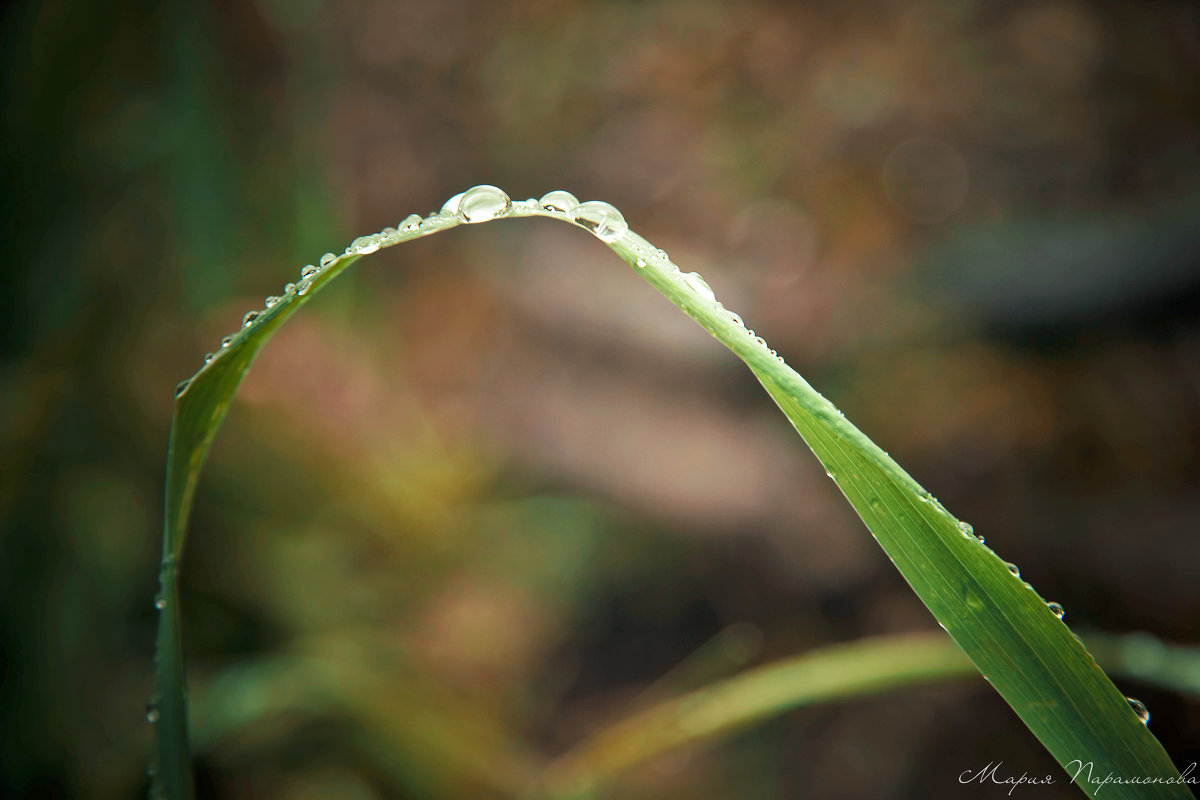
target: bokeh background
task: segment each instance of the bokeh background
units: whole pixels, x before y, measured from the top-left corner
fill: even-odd
[[[3,276],[0,304],[0,794],[16,797],[144,797],[163,469],[173,389],[247,312],[321,255],[483,182],[523,199],[558,187],[617,205],[634,228],[708,279],[721,298],[1048,598],[1062,602],[1074,627],[1149,632],[1173,643],[1200,641],[1200,14],[1187,2],[464,2],[260,2],[84,4],[9,2],[1,15]],[[935,625],[745,368],[584,232],[544,220],[463,229],[368,257],[274,337],[247,378],[200,485],[185,566],[185,620],[202,798],[478,798],[513,796],[546,761],[647,701],[818,646]],[[1001,797],[1005,788],[958,785],[960,772],[1002,759],[1017,774],[1059,773],[1016,717],[980,679],[796,711],[718,745],[653,761],[610,787],[610,798]],[[1122,680],[1151,709],[1153,729],[1180,767],[1200,758],[1200,702]],[[1020,790],[1024,797],[1080,797],[1062,783]]]

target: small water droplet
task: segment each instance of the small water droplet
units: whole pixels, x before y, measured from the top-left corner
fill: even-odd
[[[273,307],[280,302],[281,298],[277,296],[268,296],[265,300],[265,306],[268,310]]]
[[[628,231],[628,225],[619,211],[610,204],[600,201],[589,201],[576,207],[572,213],[572,219],[576,223],[592,232],[597,238],[609,243],[616,241]]]
[[[960,533],[967,537],[972,538],[981,543],[985,541],[983,536],[976,533],[973,527],[970,523],[963,521],[958,521],[957,526]]]
[[[190,383],[190,379],[186,379],[177,384],[175,391],[175,396],[178,397],[186,390]]]
[[[418,214],[411,214],[404,219],[399,227],[405,231],[413,231],[418,229],[421,223],[422,219]]]
[[[363,255],[373,253],[380,249],[381,243],[379,235],[372,234],[356,238],[347,249],[347,252],[354,254]]]
[[[210,352],[205,354],[204,359],[204,363],[207,364],[211,362],[214,358],[215,354]]]
[[[1132,697],[1126,697],[1130,707],[1143,725],[1148,725],[1150,718],[1150,713],[1145,705],[1140,701]]]
[[[1060,620],[1064,619],[1065,615],[1065,610],[1062,605],[1056,602],[1048,602],[1047,605],[1048,609]]]
[[[295,292],[296,287],[294,283],[287,283],[284,289],[285,294],[291,294]]]
[[[325,268],[337,260],[337,256],[332,253],[325,253],[320,259],[319,261],[321,268]]]
[[[648,263],[642,258],[637,258],[635,263],[638,268],[644,268]]]
[[[316,266],[310,264],[303,267],[300,274],[302,280],[311,278],[316,275],[319,270]]]
[[[251,326],[261,313],[255,309],[245,314],[242,321],[242,326],[247,327]]]
[[[706,299],[710,302],[715,302],[716,298],[715,294],[711,288],[699,273],[692,272],[682,274],[683,280],[692,290]]]
[[[728,316],[731,321],[739,327],[745,327],[744,320],[738,314],[733,312],[729,312]]]
[[[233,340],[233,336],[226,336],[221,340],[220,344],[221,348],[225,348],[229,347]]]
[[[1005,566],[1012,575],[1016,577],[1020,577],[1020,571],[1018,567],[1014,564],[1010,562],[1005,562]]]
[[[446,201],[439,212],[444,215],[457,215],[459,210],[461,201],[466,192],[462,192],[453,196]]]
[[[165,608],[165,599],[161,593],[155,596],[154,604],[156,609],[161,610]]]
[[[505,192],[497,187],[489,185],[478,185],[466,191],[461,198],[457,212],[461,219],[468,223],[479,223],[494,219],[508,212],[511,207],[511,200]]]
[[[555,190],[544,195],[539,202],[542,208],[554,212],[566,214],[570,215],[579,204],[578,199],[571,193],[561,190]]]
[[[152,700],[146,703],[146,714],[145,714],[147,722],[154,724],[159,720],[160,714],[155,701]]]
[[[312,279],[302,279],[296,286],[297,295],[304,296],[310,290],[313,284]]]

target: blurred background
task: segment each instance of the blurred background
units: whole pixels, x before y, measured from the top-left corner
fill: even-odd
[[[173,389],[241,318],[322,254],[484,182],[524,199],[557,188],[617,205],[634,228],[694,271],[819,389],[1083,629],[1148,632],[1173,643],[1200,641],[1200,13],[1187,2],[548,2],[283,2],[77,4],[9,2],[0,17],[4,269],[0,320],[0,795],[23,798],[145,797],[162,482]],[[743,366],[583,231],[542,220],[460,229],[368,257],[274,337],[245,381],[199,487],[184,568],[184,603],[199,789],[202,798],[481,798],[514,796],[548,760],[649,701],[822,645],[937,626]],[[622,777],[602,796],[626,798],[833,798],[1002,797],[1005,787],[960,786],[959,774],[1000,759],[1018,775],[1060,771],[999,697],[979,679],[795,711],[714,746],[658,759]],[[1181,768],[1200,757],[1200,702],[1119,679],[1153,714],[1151,726]],[[1020,790],[1028,797],[1082,797],[1063,782]]]

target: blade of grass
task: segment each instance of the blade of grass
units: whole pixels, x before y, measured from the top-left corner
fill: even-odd
[[[663,252],[627,229],[619,213],[606,204],[588,203],[574,211],[575,222],[595,233],[651,284],[745,362],[824,465],[908,583],[972,661],[1065,768],[1074,758],[1095,761],[1098,769],[1128,778],[1164,781],[1180,778],[1168,756],[1087,652],[1033,591],[1025,587],[990,550],[960,530],[959,523],[906,473],[716,301],[699,276],[682,274]],[[177,393],[167,465],[157,678],[156,786],[172,800],[191,797],[183,662],[179,613],[178,574],[188,516],[200,470],[242,376],[260,347],[279,325],[362,254],[462,224],[505,217],[543,216],[570,220],[570,216],[532,201],[512,204],[498,190],[479,186],[470,198],[456,197],[439,213],[354,241],[344,257],[323,259],[321,268],[253,318]],[[1182,784],[1156,783],[1152,787],[1114,784],[1104,797],[1191,797]],[[1089,795],[1098,790],[1080,782]]]
[[[937,632],[874,637],[851,643],[814,649],[652,705],[610,725],[571,749],[548,767],[538,788],[539,795],[558,798],[588,795],[631,768],[680,748],[716,740],[802,706],[918,685],[978,678],[978,671],[951,639]],[[1200,697],[1200,649],[1166,645],[1142,633],[1120,636],[1092,634],[1086,640],[1101,663],[1115,672],[1177,691]]]

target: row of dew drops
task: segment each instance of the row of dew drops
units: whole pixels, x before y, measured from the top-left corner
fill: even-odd
[[[425,218],[412,213],[396,227],[389,227],[378,233],[356,238],[341,256],[330,253],[324,254],[316,265],[303,266],[298,283],[287,283],[282,295],[266,297],[264,309],[248,311],[242,319],[242,330],[251,328],[269,311],[282,302],[306,295],[323,272],[344,257],[370,254],[405,239],[405,235],[428,229],[444,229],[448,221],[474,224],[524,212],[533,212],[564,219],[591,232],[602,241],[609,243],[619,240],[629,232],[629,227],[620,211],[605,201],[580,202],[573,194],[560,190],[551,191],[540,198],[513,202],[504,191],[494,186],[480,185],[451,197],[439,211]],[[681,272],[664,250],[637,246],[636,267],[645,268],[651,258],[667,269],[667,274],[689,289],[694,297],[714,308],[738,327],[745,329],[745,324],[739,315],[724,308],[707,282],[696,272]],[[219,351],[205,354],[204,361],[207,366],[235,341],[240,331],[222,338]],[[782,364],[785,360],[768,346],[766,341],[752,330],[745,330],[751,340]],[[191,382],[189,378],[176,386],[176,396],[181,395]]]
[[[1021,580],[1020,569],[1016,564],[1004,560],[990,548],[986,548],[984,537],[976,532],[971,524],[965,521],[955,519],[933,495],[924,491],[916,497],[920,502],[930,504],[943,515],[954,520],[958,532],[967,538],[985,547],[992,555],[1001,560],[1008,571],[1015,579]],[[1150,713],[1144,703],[1134,697],[1125,697],[1130,707],[1143,725],[1149,725]],[[1059,602],[1045,601],[1039,596],[1045,603],[1049,611],[1060,621],[1065,621],[1066,610]],[[1038,594],[1030,582],[1022,580],[1023,588]],[[1072,632],[1073,637],[1082,644],[1082,640],[1077,633]]]
[[[431,230],[446,228],[448,223],[480,223],[507,216],[530,212],[567,220],[589,231],[605,243],[614,243],[629,233],[629,227],[620,211],[607,202],[597,201],[580,202],[570,191],[554,190],[537,199],[513,202],[503,190],[491,185],[479,185],[451,197],[439,211],[425,218],[412,213],[396,227],[355,239],[341,256],[326,252],[316,265],[302,267],[299,282],[286,285],[282,296],[267,296],[264,310],[251,310],[242,319],[242,329],[252,328],[265,312],[292,298],[306,295],[320,275],[343,257],[370,254],[400,241],[408,234],[419,232],[424,226]],[[671,277],[689,289],[694,298],[706,303],[739,328],[757,345],[782,364],[783,359],[735,313],[724,308],[709,285],[698,273],[681,271],[663,250],[645,247],[634,241],[635,267],[645,268],[652,259]],[[985,539],[967,522],[955,520],[959,532],[982,545]],[[1133,698],[1126,698],[1139,719],[1146,725],[1150,715],[1144,704]],[[944,515],[954,519],[932,495],[925,493],[918,496],[922,502],[931,503]],[[1065,616],[1063,605],[1047,601],[1047,608],[1061,621]],[[1020,579],[1020,571],[1015,564],[1004,562],[1013,577]],[[228,348],[234,340],[235,334],[221,339],[221,350]],[[154,723],[158,714],[155,708],[148,706],[147,719]],[[178,384],[176,395],[183,394],[191,379]],[[210,352],[205,357],[206,366],[218,355]],[[1032,591],[1033,587],[1023,580],[1023,585]],[[161,597],[155,604],[162,609]]]

